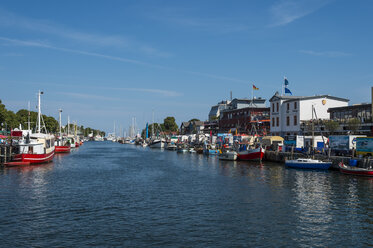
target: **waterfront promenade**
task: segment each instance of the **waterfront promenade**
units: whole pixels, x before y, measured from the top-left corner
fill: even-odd
[[[287,169],[282,164],[263,161],[262,165],[254,162],[236,161],[221,161],[215,156],[175,152],[109,142],[88,142],[68,155],[56,156],[53,163],[35,166],[16,167],[0,169],[0,247],[201,247],[335,247],[368,246],[373,244],[371,234],[373,226],[370,220],[370,207],[372,203],[373,183],[371,179],[344,175],[336,171],[322,171]]]

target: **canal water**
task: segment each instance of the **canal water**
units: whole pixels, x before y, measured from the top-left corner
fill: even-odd
[[[373,245],[373,179],[344,175],[336,171],[307,171],[285,168],[282,164],[220,161],[215,157],[196,154],[183,154],[109,142],[86,142],[83,146],[66,155],[56,156],[53,163],[37,166],[0,169],[0,247],[233,247],[364,247]]]

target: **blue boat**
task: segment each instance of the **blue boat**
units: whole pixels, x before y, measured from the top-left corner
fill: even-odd
[[[294,168],[305,169],[314,169],[327,170],[331,166],[332,162],[324,162],[319,160],[306,158],[298,158],[300,159],[292,160],[287,160],[285,161],[285,165],[288,167]]]

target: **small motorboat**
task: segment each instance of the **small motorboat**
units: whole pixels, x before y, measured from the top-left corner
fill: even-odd
[[[339,163],[339,168],[340,172],[344,173],[345,174],[356,175],[363,176],[367,176],[372,177],[373,175],[373,169],[370,165],[368,168],[363,168],[354,166],[350,166],[345,164],[342,162]]]
[[[285,165],[288,167],[294,168],[305,169],[320,169],[327,170],[331,166],[332,162],[325,162],[320,160],[307,158],[299,158],[295,160],[287,160],[285,161]]]
[[[174,143],[168,143],[166,149],[169,150],[176,150],[177,149],[177,145]]]
[[[222,151],[222,153],[218,155],[218,158],[221,160],[226,160],[233,161],[237,160],[237,153],[236,151],[228,150],[224,150],[226,151]]]

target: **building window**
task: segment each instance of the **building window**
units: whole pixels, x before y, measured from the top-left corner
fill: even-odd
[[[290,104],[288,103],[287,103],[287,110],[288,112],[290,108]]]
[[[279,111],[279,103],[277,102],[276,105],[276,109],[278,113]]]
[[[275,118],[272,118],[272,127],[276,126],[275,125]]]
[[[272,112],[275,112],[275,104],[273,102],[272,107]]]
[[[297,109],[297,102],[294,102],[294,109]]]
[[[290,118],[291,117],[287,116],[286,123],[287,126],[291,125],[290,124]]]
[[[294,126],[298,125],[297,124],[297,116],[295,114],[294,119]]]
[[[278,128],[279,124],[279,117],[276,117],[276,125]]]

